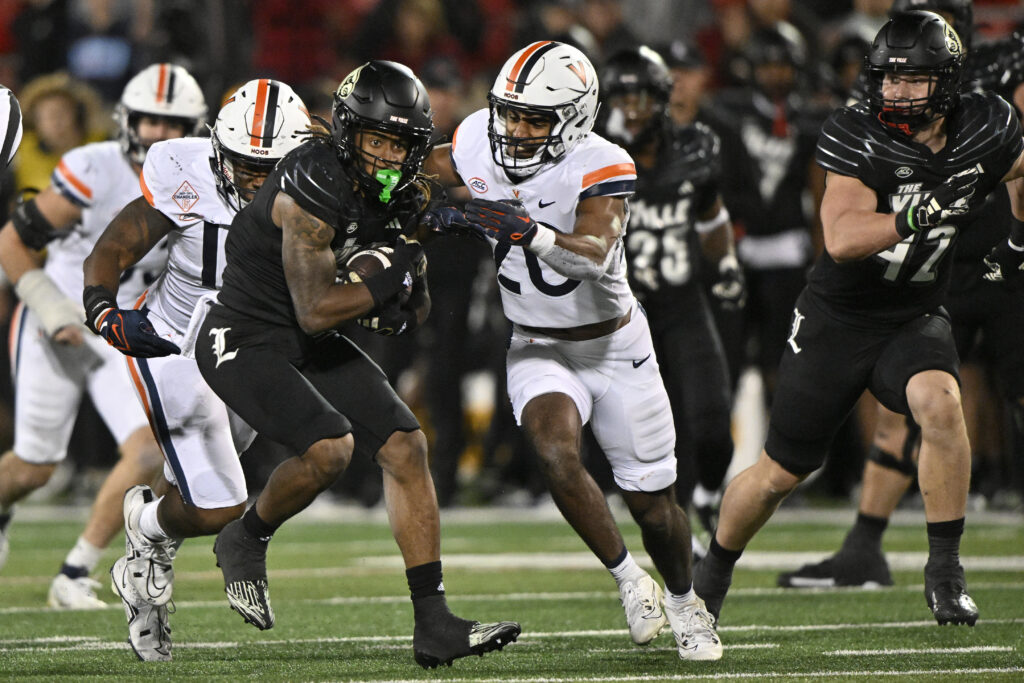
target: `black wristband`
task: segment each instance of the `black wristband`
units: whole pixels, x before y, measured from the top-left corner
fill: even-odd
[[[375,309],[381,306],[404,289],[407,285],[406,279],[411,277],[409,269],[403,266],[393,265],[372,276],[365,279],[364,283],[373,298]]]
[[[899,211],[896,215],[895,222],[896,233],[904,240],[918,231],[912,224],[910,216],[915,207],[911,207],[907,209]]]
[[[109,289],[101,285],[91,285],[84,288],[83,299],[86,315],[86,324],[94,333],[99,334],[95,322],[100,313],[109,308],[119,308],[115,296]]]

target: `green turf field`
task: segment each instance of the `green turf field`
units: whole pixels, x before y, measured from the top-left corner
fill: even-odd
[[[669,630],[645,649],[631,645],[612,579],[565,524],[550,514],[462,510],[443,517],[445,582],[453,612],[480,621],[516,619],[524,626],[520,641],[500,652],[456,661],[450,669],[423,671],[412,661],[412,612],[398,553],[382,514],[322,508],[286,524],[272,541],[268,569],[277,626],[259,633],[228,608],[211,550],[213,538],[189,540],[179,553],[176,566],[173,662],[140,663],[126,644],[125,616],[101,571],[108,610],[70,613],[45,608],[48,583],[80,529],[81,521],[48,521],[29,514],[14,517],[10,558],[0,577],[0,677],[23,680],[92,679],[294,680],[635,681],[730,679],[1024,681],[1024,522],[1019,515],[970,515],[963,550],[969,583],[982,615],[976,628],[936,626],[925,605],[921,583],[927,545],[920,514],[903,514],[885,536],[897,586],[873,592],[774,589],[776,572],[817,558],[837,547],[854,513],[807,510],[784,510],[755,540],[739,565],[720,629],[726,656],[718,663],[684,663],[678,659]],[[622,522],[633,553],[645,560],[636,526]],[[118,553],[111,549],[100,566],[107,569]]]

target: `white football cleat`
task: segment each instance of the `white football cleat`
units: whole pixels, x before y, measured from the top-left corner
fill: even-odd
[[[723,647],[715,626],[715,619],[707,609],[702,599],[695,597],[693,601],[684,604],[682,608],[675,610],[667,606],[665,610],[676,641],[678,654],[681,659],[691,661],[715,661],[721,659],[723,652]]]
[[[645,645],[651,642],[660,632],[668,621],[662,608],[663,592],[660,586],[645,572],[640,579],[623,583],[620,587],[620,600],[624,609],[632,641],[638,645]]]
[[[169,609],[166,604],[157,606],[150,604],[138,595],[127,577],[130,573],[126,557],[120,557],[111,568],[111,588],[120,597],[124,607],[129,629],[128,641],[136,655],[142,661],[171,661],[171,630],[169,624]]]
[[[61,573],[56,575],[51,584],[48,595],[48,605],[56,609],[79,610],[102,609],[106,607],[106,603],[99,599],[96,594],[96,590],[102,585],[97,581],[87,576],[73,578]]]
[[[125,577],[140,598],[151,605],[158,606],[167,604],[172,597],[174,572],[172,564],[177,550],[172,541],[155,542],[146,537],[138,528],[143,506],[154,499],[151,489],[144,485],[136,485],[126,492],[123,505],[127,572]]]

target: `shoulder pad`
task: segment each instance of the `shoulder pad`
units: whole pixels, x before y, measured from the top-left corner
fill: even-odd
[[[884,141],[879,139],[879,133],[885,135],[885,130],[875,131],[870,111],[865,104],[859,103],[852,106],[838,108],[825,120],[818,142],[816,157],[818,164],[827,170],[843,175],[857,177],[869,164],[873,149],[884,147]]]
[[[952,148],[947,152],[950,163],[956,166],[966,166],[981,162],[987,158],[991,160],[986,166],[995,164],[996,168],[988,168],[989,173],[1001,169],[1001,178],[1020,154],[1024,145],[1020,123],[1014,107],[994,93],[968,93],[961,96],[960,105],[950,119],[950,125],[953,131]]]
[[[300,207],[332,226],[338,225],[343,200],[350,192],[350,184],[331,143],[319,140],[310,140],[288,154],[279,163],[279,189],[296,201]]]

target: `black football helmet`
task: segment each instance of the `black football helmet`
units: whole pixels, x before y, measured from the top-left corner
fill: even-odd
[[[672,77],[664,60],[657,52],[646,46],[619,51],[607,60],[601,75],[603,108],[598,123],[601,134],[629,150],[636,150],[644,147],[657,137],[665,127],[669,115],[668,104],[672,89]],[[636,122],[639,126],[631,125],[629,119],[632,114],[625,112],[621,98],[634,95],[642,99],[637,108],[645,108],[649,112],[644,120]]]
[[[896,15],[885,24],[876,36],[866,61],[866,70],[868,75],[867,96],[869,107],[882,123],[909,135],[924,126],[947,114],[958,104],[964,61],[964,49],[959,37],[949,24],[935,13],[926,11],[912,11]],[[887,73],[928,76],[930,80],[929,93],[926,97],[913,99],[886,99],[883,93],[883,82]]]
[[[341,161],[361,186],[387,203],[393,193],[400,191],[414,181],[430,149],[430,140],[433,130],[433,113],[425,87],[408,67],[392,61],[372,60],[352,71],[340,84],[334,96],[332,120],[332,135]],[[361,130],[375,130],[399,136],[406,142],[408,151],[400,170],[396,172],[385,160],[361,150],[357,138]],[[373,160],[372,174],[365,170],[363,160]]]
[[[965,49],[971,49],[971,36],[973,32],[973,0],[894,0],[889,12],[890,18],[902,13],[914,10],[922,10],[949,14],[952,18],[952,26],[962,41]]]
[[[780,21],[768,26],[757,30],[751,38],[743,53],[743,57],[749,64],[749,71],[752,84],[773,98],[786,95],[795,88],[802,86],[807,64],[807,49],[806,42],[797,28],[787,22]],[[769,82],[758,76],[758,66],[778,63],[792,67],[792,79],[786,82]]]

